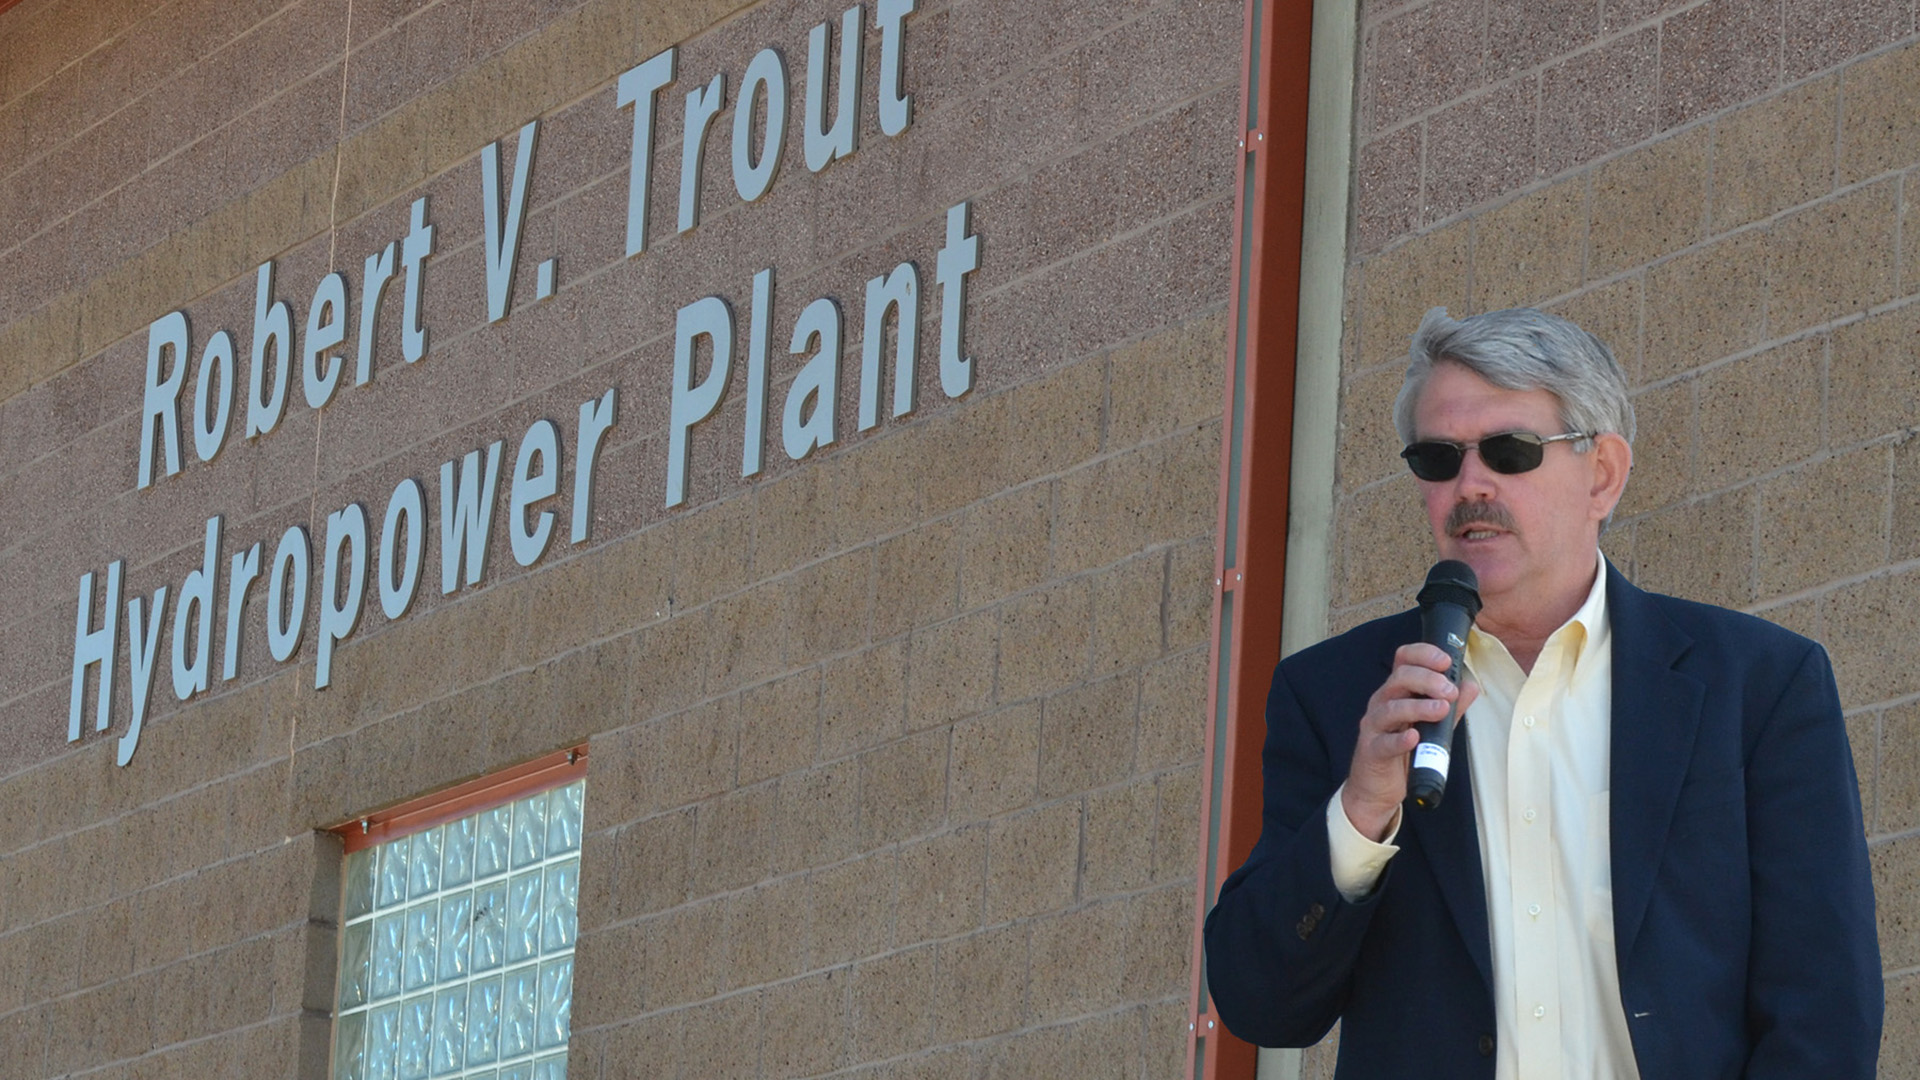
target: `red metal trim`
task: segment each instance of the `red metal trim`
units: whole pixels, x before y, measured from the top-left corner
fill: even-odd
[[[587,747],[583,744],[417,799],[337,825],[329,830],[340,835],[349,853],[403,836],[584,777],[587,770]]]
[[[1257,1062],[1256,1049],[1217,1026],[1210,1008],[1204,1008],[1202,921],[1212,902],[1206,884],[1222,880],[1247,857],[1260,834],[1262,703],[1279,651],[1284,579],[1305,174],[1306,112],[1313,0],[1249,0],[1243,37],[1242,85],[1258,123],[1246,133],[1239,174],[1238,219],[1252,228],[1236,235],[1225,406],[1228,428],[1223,432],[1213,628],[1208,717],[1218,716],[1223,621],[1230,634],[1225,685],[1227,718],[1219,822],[1211,820],[1215,731],[1209,722],[1204,753],[1202,838],[1196,892],[1187,1076],[1215,1080],[1253,1080]],[[1233,354],[1237,338],[1246,358],[1237,396]],[[1218,825],[1213,866],[1208,866],[1208,835]],[[1237,441],[1230,432],[1236,408],[1241,418]],[[1229,511],[1231,493],[1238,496],[1237,523]],[[1231,616],[1223,601],[1232,594]]]

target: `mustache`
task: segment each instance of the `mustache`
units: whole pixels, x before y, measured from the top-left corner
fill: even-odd
[[[1477,524],[1489,525],[1506,531],[1517,532],[1517,524],[1509,511],[1501,503],[1490,501],[1485,501],[1457,503],[1449,512],[1445,524],[1445,531],[1448,536],[1456,535],[1470,525]]]

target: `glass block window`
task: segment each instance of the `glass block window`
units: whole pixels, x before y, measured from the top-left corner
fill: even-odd
[[[575,781],[355,851],[347,856],[332,1071],[335,1080],[564,1080],[570,1021],[585,780]]]

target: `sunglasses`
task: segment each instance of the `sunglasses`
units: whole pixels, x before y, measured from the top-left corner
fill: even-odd
[[[1463,444],[1434,440],[1416,442],[1406,447],[1400,454],[1417,478],[1428,481],[1448,481],[1458,475],[1468,449],[1477,449],[1482,460],[1489,469],[1502,474],[1521,474],[1537,468],[1542,462],[1546,444],[1594,438],[1595,433],[1577,431],[1544,437],[1523,430],[1487,436],[1476,443]]]

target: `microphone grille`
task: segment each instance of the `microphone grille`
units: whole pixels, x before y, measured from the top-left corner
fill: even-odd
[[[1466,609],[1472,617],[1477,615],[1481,607],[1477,577],[1470,565],[1458,560],[1442,560],[1433,566],[1417,599],[1420,605],[1425,606],[1436,603],[1452,603]]]

